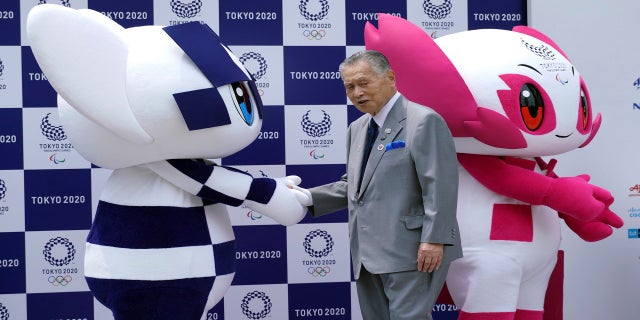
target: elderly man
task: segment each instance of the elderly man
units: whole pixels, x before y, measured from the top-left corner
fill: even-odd
[[[351,253],[361,311],[364,319],[432,319],[431,310],[443,286],[450,262],[462,256],[456,216],[458,176],[456,152],[451,134],[444,120],[432,109],[409,101],[397,92],[394,73],[385,57],[380,52],[365,50],[352,55],[340,64],[339,69],[348,97],[355,107],[364,114],[350,125],[347,134],[347,171],[339,181],[309,189],[312,197],[309,209],[314,217],[348,208]]]

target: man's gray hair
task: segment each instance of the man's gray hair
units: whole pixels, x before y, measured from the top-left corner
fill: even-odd
[[[342,74],[344,68],[352,66],[362,61],[368,63],[376,73],[382,76],[390,69],[389,63],[386,57],[381,53],[377,51],[373,50],[364,50],[355,53],[349,57],[344,60],[338,67],[338,71]]]

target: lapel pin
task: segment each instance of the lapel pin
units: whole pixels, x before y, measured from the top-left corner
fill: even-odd
[[[379,144],[377,147],[377,150],[380,151],[381,151],[385,148],[383,144]]]
[[[389,128],[385,128],[385,131],[383,131],[387,134],[389,134],[393,131]]]

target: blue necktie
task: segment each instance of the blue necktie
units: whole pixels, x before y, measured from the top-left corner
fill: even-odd
[[[374,142],[378,134],[378,127],[373,118],[371,118],[367,132],[367,136],[365,142],[366,143],[363,150],[363,156],[361,164],[360,179],[358,185],[358,191],[362,180],[364,173],[365,168]]]

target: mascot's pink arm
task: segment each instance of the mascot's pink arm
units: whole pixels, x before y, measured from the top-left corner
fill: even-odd
[[[459,162],[469,173],[484,186],[496,193],[534,205],[545,205],[561,213],[570,228],[580,236],[587,241],[596,241],[604,238],[612,233],[610,226],[618,228],[623,225],[623,221],[608,208],[613,201],[613,197],[608,191],[588,183],[589,177],[585,175],[574,177],[558,177],[552,172],[547,176],[535,172],[507,162],[506,158],[488,155],[463,154],[459,152],[458,157]]]

